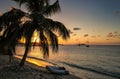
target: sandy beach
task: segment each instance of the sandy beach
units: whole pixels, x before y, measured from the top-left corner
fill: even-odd
[[[15,60],[11,63],[9,63],[9,57],[6,55],[0,55],[0,79],[82,79],[71,74],[67,75],[61,75],[51,74],[45,67],[44,65],[44,67],[35,65],[35,63],[26,62],[24,67],[19,71],[16,71],[17,67],[18,63],[19,65],[20,59],[16,58],[13,59]]]

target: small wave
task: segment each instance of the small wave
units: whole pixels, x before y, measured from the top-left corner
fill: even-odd
[[[120,73],[116,72],[111,72],[103,69],[99,67],[98,69],[98,67],[92,68],[85,67],[74,64],[69,63],[65,62],[59,62],[65,64],[72,67],[84,70],[89,71],[100,74],[113,77],[120,79]]]

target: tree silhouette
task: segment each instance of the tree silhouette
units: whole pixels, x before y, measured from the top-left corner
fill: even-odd
[[[24,5],[26,7],[27,11],[28,12],[21,11],[23,10],[17,9],[12,7],[10,11],[6,12],[1,16],[0,17],[0,30],[1,32],[2,30],[4,39],[9,40],[8,46],[11,46],[12,50],[15,51],[15,48],[21,38],[24,37],[25,39],[25,51],[22,59],[19,65],[20,67],[24,66],[25,61],[28,53],[32,45],[32,44],[31,40],[33,35],[35,31],[39,34],[40,43],[39,44],[40,48],[42,49],[44,58],[49,56],[49,45],[51,45],[53,51],[56,52],[58,51],[58,38],[56,34],[57,34],[63,38],[65,40],[69,38],[69,33],[66,27],[61,22],[55,21],[49,18],[48,17],[56,13],[61,11],[60,7],[59,2],[58,0],[56,1],[52,4],[50,4],[50,0],[12,0],[18,3],[20,7],[21,6]],[[21,19],[24,17],[30,19],[28,20],[22,21]]]

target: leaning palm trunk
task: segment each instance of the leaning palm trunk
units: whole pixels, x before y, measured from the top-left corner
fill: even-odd
[[[25,52],[21,61],[19,65],[20,67],[20,68],[24,66],[28,53],[28,47],[26,47]]]
[[[32,30],[28,30],[27,33],[29,34],[26,35],[26,39],[25,52],[21,61],[19,65],[20,67],[20,68],[24,66],[28,53],[31,46],[31,38],[34,31],[33,28]]]

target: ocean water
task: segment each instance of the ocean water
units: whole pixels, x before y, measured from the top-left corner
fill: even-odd
[[[75,45],[77,46],[59,46],[59,52],[53,54],[51,50],[50,51],[50,56],[48,60],[49,61],[50,61],[57,64],[58,65],[63,66],[69,70],[71,74],[78,76],[81,78],[86,79],[120,79],[120,46],[118,45],[100,45],[87,47],[83,46],[79,46]],[[42,53],[39,48],[39,47],[36,46],[33,51],[33,48],[29,54],[29,56],[30,56],[38,58],[42,58]],[[17,46],[17,54],[23,54],[24,50],[24,47],[19,46],[18,48]]]

